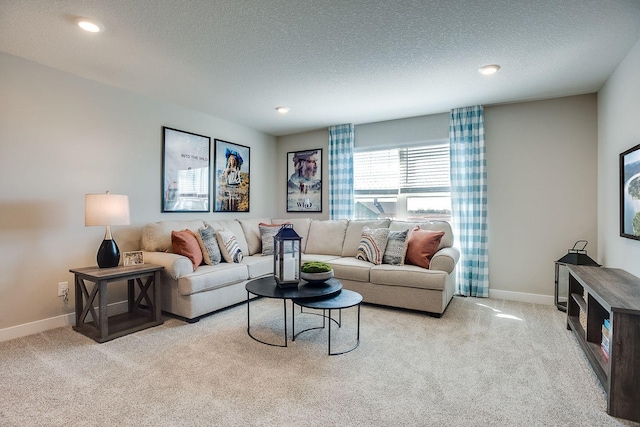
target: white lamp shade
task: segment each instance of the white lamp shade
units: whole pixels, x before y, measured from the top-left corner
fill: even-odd
[[[99,226],[122,225],[130,225],[129,202],[128,195],[116,195],[107,193],[105,194],[85,194],[85,226]]]

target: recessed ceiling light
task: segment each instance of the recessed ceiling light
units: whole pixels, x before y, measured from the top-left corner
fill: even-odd
[[[289,112],[291,108],[282,106],[280,107],[276,107],[276,111],[281,114],[285,114]]]
[[[79,27],[86,31],[94,33],[100,32],[104,31],[104,27],[101,23],[85,18],[77,18],[76,23]]]
[[[482,67],[478,70],[481,74],[486,75],[491,75],[496,73],[500,68],[500,66],[496,64],[490,64],[492,65],[487,65]]]

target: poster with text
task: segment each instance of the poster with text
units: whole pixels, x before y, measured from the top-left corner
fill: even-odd
[[[225,141],[216,139],[215,142],[215,160],[214,165],[215,187],[215,197],[214,212],[249,212],[250,188],[250,148],[245,146],[240,145]]]
[[[287,212],[322,212],[322,149],[312,149],[308,150],[298,151],[287,153]]]

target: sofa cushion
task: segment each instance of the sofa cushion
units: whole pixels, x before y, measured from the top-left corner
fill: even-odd
[[[172,252],[171,232],[175,230],[180,230],[189,229],[195,233],[200,228],[204,228],[204,222],[201,220],[192,220],[190,221],[162,221],[154,223],[150,223],[145,225],[142,230],[141,249],[146,251],[165,252]]]
[[[252,279],[260,277],[271,274],[273,274],[273,256],[268,256],[254,255],[252,256],[244,257],[241,263],[247,266],[249,277],[249,279]]]
[[[292,223],[294,230],[302,239],[301,244],[301,248],[302,252],[306,252],[306,246],[308,239],[310,225],[312,220],[309,218],[291,218],[287,219],[272,219],[270,223],[277,224]]]
[[[186,229],[181,231],[171,231],[171,237],[172,245],[174,253],[187,257],[191,262],[193,266],[193,270],[197,269],[203,261],[202,251],[196,237],[195,233],[190,230]]]
[[[445,247],[453,247],[453,232],[451,226],[448,222],[444,221],[433,220],[422,222],[417,222],[397,221],[393,220],[389,226],[390,230],[395,231],[408,229],[409,230],[413,230],[416,225],[420,228],[433,231],[441,231],[445,232],[438,249]]]
[[[406,258],[406,264],[410,264],[419,266],[428,269],[430,264],[430,260],[437,251],[441,240],[445,233],[442,231],[436,231],[424,230],[416,226],[409,236]]]
[[[378,266],[371,266],[370,273],[370,283],[377,284],[395,286],[400,286],[424,289],[441,290],[445,288],[447,273],[443,271],[438,271],[428,270],[418,266],[410,265],[396,266],[394,265],[382,264]]]
[[[362,231],[361,239],[356,253],[355,258],[372,263],[377,265],[381,264],[387,243],[389,232],[389,228],[382,228],[370,229],[369,227],[365,226]]]
[[[340,259],[341,257],[334,255],[309,254],[302,254],[302,259],[300,260],[304,263],[305,262],[317,261],[318,262],[328,262],[333,260]]]
[[[366,226],[372,229],[383,228],[388,228],[391,220],[385,219],[380,220],[349,220],[342,249],[341,256],[346,257],[355,257],[360,243],[363,228]]]
[[[178,279],[178,292],[182,295],[187,295],[219,288],[241,282],[248,279],[248,271],[245,265],[233,263],[221,263],[219,264],[210,266],[206,265],[201,266],[193,273]]]
[[[252,255],[262,252],[262,247],[261,243],[259,225],[261,223],[268,223],[271,221],[267,218],[259,218],[257,219],[239,219],[238,222],[240,223],[246,242],[247,240],[248,252],[245,254]]]
[[[222,258],[215,231],[211,226],[208,225],[204,228],[199,229],[197,234],[195,234],[201,249],[204,263],[208,265],[214,265],[221,262]]]
[[[341,256],[346,229],[348,224],[348,220],[313,220],[310,226],[308,238],[305,251],[307,253],[331,255]]]
[[[382,263],[394,265],[403,265],[405,261],[406,252],[408,244],[408,236],[409,230],[403,230],[399,231],[389,231],[387,243],[383,257]]]
[[[372,266],[369,262],[357,259],[353,257],[342,257],[327,261],[328,264],[331,265],[334,270],[334,278],[363,282],[368,282],[370,279],[370,270]]]
[[[217,231],[222,229],[231,231],[235,236],[238,244],[244,256],[249,254],[249,249],[247,241],[245,237],[244,232],[240,223],[238,220],[210,220],[204,222],[209,224]]]
[[[218,230],[216,234],[221,252],[222,256],[227,263],[239,263],[243,258],[243,253],[240,248],[238,244],[237,239],[234,233],[228,230]]]

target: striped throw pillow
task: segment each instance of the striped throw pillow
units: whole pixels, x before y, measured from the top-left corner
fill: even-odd
[[[377,265],[381,265],[387,243],[390,230],[387,228],[372,229],[365,226],[361,235],[361,239],[356,254],[356,259],[367,261]]]
[[[222,257],[223,257],[226,262],[231,263],[237,263],[241,262],[243,258],[243,254],[239,246],[236,236],[231,231],[227,230],[218,230],[216,234]]]

